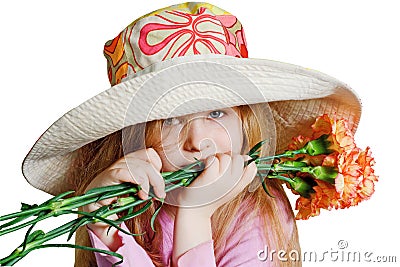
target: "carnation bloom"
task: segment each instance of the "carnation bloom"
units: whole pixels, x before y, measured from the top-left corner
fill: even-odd
[[[345,186],[343,192],[344,196],[342,198],[343,206],[352,206],[356,205],[361,201],[365,199],[369,199],[374,191],[374,183],[378,181],[378,177],[374,174],[374,170],[372,167],[374,163],[374,159],[372,158],[370,148],[368,147],[363,151],[358,151],[357,156],[355,160],[358,166],[357,173],[359,175],[357,180],[354,184],[354,187],[349,190],[349,186]],[[346,184],[347,180],[343,182]]]
[[[289,149],[293,150],[297,150],[307,146],[311,142],[323,136],[327,146],[329,146],[325,148],[331,152],[310,157],[310,153],[296,155],[296,159],[308,163],[306,165],[321,168],[317,166],[331,167],[337,170],[337,176],[331,184],[328,179],[324,181],[310,174],[298,173],[297,176],[305,176],[314,180],[314,185],[308,195],[303,194],[296,201],[297,219],[308,219],[309,217],[319,215],[321,208],[329,210],[333,208],[338,209],[357,205],[361,201],[370,198],[374,191],[374,184],[378,179],[373,170],[374,161],[369,146],[364,151],[356,146],[353,135],[349,129],[345,120],[334,120],[330,118],[326,114],[317,118],[315,123],[312,125],[313,133],[311,138],[300,136],[293,139],[293,143],[289,145]]]
[[[347,151],[355,147],[356,147],[353,135],[351,131],[349,130],[347,122],[343,119],[339,120],[334,120],[330,118],[326,113],[316,119],[316,122],[311,126],[314,132],[311,139],[315,139],[325,134],[329,136],[328,140],[331,142],[330,149],[339,152]]]
[[[302,196],[297,199],[296,204],[296,209],[298,212],[296,215],[296,219],[307,219],[312,216],[316,216],[320,214],[320,210],[321,208],[330,210],[333,207],[338,207],[336,190],[332,185],[327,182],[318,180],[316,179],[317,185],[313,187],[315,193],[310,193],[310,198],[306,198]]]

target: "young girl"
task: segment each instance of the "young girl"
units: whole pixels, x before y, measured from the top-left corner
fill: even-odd
[[[156,233],[151,230],[150,219],[157,206],[121,226],[133,233],[145,233],[134,237],[123,234],[114,229],[107,233],[108,227],[100,223],[93,224],[79,230],[75,243],[115,251],[124,256],[123,266],[299,266],[301,262],[287,257],[275,258],[262,261],[258,258],[258,252],[266,247],[271,251],[300,252],[297,230],[292,210],[281,184],[273,180],[267,183],[273,199],[253,180],[257,171],[254,163],[245,166],[248,150],[261,140],[270,140],[262,153],[267,156],[276,147],[276,152],[282,152],[294,136],[306,134],[314,118],[324,113],[334,114],[349,121],[352,132],[356,130],[360,115],[360,103],[356,95],[344,84],[322,73],[283,63],[247,58],[247,49],[243,29],[236,17],[221,9],[206,3],[184,3],[155,11],[137,19],[112,40],[106,43],[104,53],[107,59],[109,79],[113,87],[89,100],[63,116],[42,135],[25,159],[23,167],[24,174],[31,184],[54,195],[72,188],[79,194],[96,187],[128,182],[139,184],[142,189],[137,196],[146,200],[152,189],[157,198],[166,198],[156,221]],[[159,172],[178,170],[195,159],[204,161],[206,168],[189,187],[165,194],[165,184]],[[109,256],[76,250],[76,266],[108,266],[120,260]],[[116,199],[112,199],[84,207],[84,211],[92,211]]]
[[[190,116],[147,122],[145,140],[146,148],[123,155],[121,131],[90,144],[80,149],[70,177],[79,177],[83,180],[78,182],[81,192],[96,187],[125,182],[140,184],[144,189],[139,192],[140,198],[147,199],[149,184],[153,186],[155,195],[160,198],[165,198],[164,183],[159,171],[172,171],[191,163],[195,157],[206,162],[206,169],[187,189],[179,193],[179,203],[167,199],[160,214],[155,234],[149,226],[152,211],[138,217],[128,223],[128,228],[135,232],[145,232],[147,235],[136,237],[136,243],[132,237],[123,235],[114,230],[107,234],[108,227],[99,223],[88,227],[93,246],[100,248],[110,249],[124,255],[124,266],[152,266],[153,263],[160,266],[215,266],[256,266],[266,264],[257,259],[257,252],[267,244],[272,248],[299,249],[296,226],[290,206],[280,184],[274,182],[270,184],[277,199],[269,198],[260,186],[254,193],[244,189],[254,176],[256,169],[253,163],[244,168],[244,162],[249,158],[241,154],[244,143],[246,151],[268,132],[264,121],[256,121],[256,114],[263,118],[263,108],[258,106],[242,106],[207,112],[203,112]],[[97,254],[97,265],[106,266],[119,260],[103,255]],[[87,252],[77,251],[77,266],[85,266],[84,262],[90,261],[84,256]],[[110,200],[86,207],[86,211],[94,211],[100,205],[109,204]],[[97,166],[88,170],[86,166]],[[299,264],[291,262],[291,267]],[[82,169],[86,171],[82,177]],[[77,168],[78,163],[83,169]]]

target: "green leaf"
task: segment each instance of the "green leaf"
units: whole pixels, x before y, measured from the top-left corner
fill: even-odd
[[[64,198],[64,197],[69,195],[75,193],[75,191],[66,191],[68,192],[64,192],[48,200],[41,205],[43,205],[48,203],[55,202],[59,200]]]
[[[78,219],[81,219],[74,224],[69,232],[67,239],[67,241],[69,241],[77,229],[82,226],[85,225],[91,221],[91,219],[84,216],[83,216]]]
[[[25,235],[25,236],[22,246],[23,246],[22,250],[24,251],[26,248],[26,246],[28,242],[28,237],[29,237],[31,232],[36,224],[33,224],[28,230]],[[44,233],[43,230],[42,232]]]
[[[44,235],[45,237],[45,232],[41,230],[37,230],[33,232],[26,237],[26,243],[30,243],[39,239],[43,237]],[[21,246],[23,245],[22,243]]]
[[[154,225],[156,217],[160,211],[163,205],[164,201],[164,199],[162,199],[161,202],[161,204],[156,210],[152,216],[151,221],[151,227],[154,232],[156,232],[154,228]]]
[[[119,218],[116,222],[122,223],[123,222],[133,218],[143,213],[151,206],[152,202],[151,201],[147,201],[149,202],[143,207],[137,211],[135,212],[131,211],[131,208],[129,209],[128,214],[124,216]]]
[[[31,208],[35,208],[39,205],[36,204],[32,205],[24,203],[21,203],[21,211],[25,211],[31,209]]]
[[[137,234],[131,233],[127,231],[120,227],[118,222],[116,221],[110,220],[97,215],[92,214],[94,213],[89,213],[78,211],[77,211],[74,213],[85,216],[90,220],[85,223],[93,222],[93,219],[103,222],[111,226],[128,235],[134,236],[138,235],[142,235],[141,234]]]
[[[34,219],[29,221],[15,226],[10,228],[5,229],[0,231],[0,236],[13,232],[28,226],[36,223],[43,220],[53,216],[52,214],[46,214],[46,215],[38,217]]]
[[[274,198],[276,197],[271,194],[270,193],[267,187],[266,183],[266,179],[262,176],[260,172],[257,172],[257,174],[260,178],[262,186],[264,190],[267,194],[269,196],[273,198]]]
[[[5,228],[8,227],[9,227],[18,223],[34,215],[24,215],[26,216],[21,216],[15,219],[4,224],[0,225],[0,230]]]
[[[17,217],[26,216],[26,218],[35,215],[42,210],[48,210],[48,207],[43,207],[37,206],[37,207],[29,209],[22,211],[17,212],[4,215],[0,217],[0,221],[2,221],[12,219]]]
[[[258,150],[265,144],[267,140],[263,140],[263,141],[258,142],[254,147],[250,149],[250,151],[246,154],[253,158],[253,154],[254,156]]]
[[[115,185],[101,187],[93,188],[87,191],[84,195],[88,195],[104,193],[112,191],[118,191],[116,190],[126,189],[131,187],[135,184],[125,182],[127,183],[123,183]]]
[[[0,259],[0,266],[12,266],[23,258],[26,255],[16,255],[13,253],[8,256],[4,258]]]

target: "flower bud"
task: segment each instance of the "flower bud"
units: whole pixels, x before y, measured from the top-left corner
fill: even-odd
[[[297,192],[300,195],[306,198],[308,198],[310,197],[310,193],[314,193],[313,185],[310,184],[301,178],[299,177],[295,177],[289,182],[288,182],[293,190]]]
[[[317,179],[325,181],[331,184],[335,184],[335,178],[336,178],[338,174],[338,170],[336,168],[324,166],[315,166],[317,167],[312,167],[311,171],[309,173],[311,174]]]
[[[324,154],[329,154],[333,152],[334,151],[328,148],[333,144],[329,141],[328,140],[329,135],[323,135],[318,138],[314,140],[310,141],[306,144],[304,148],[307,154],[314,156]]]

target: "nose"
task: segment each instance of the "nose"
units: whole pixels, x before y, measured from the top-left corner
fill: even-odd
[[[216,145],[214,140],[212,136],[212,132],[206,127],[205,123],[205,119],[201,118],[197,118],[192,120],[191,120],[187,130],[187,137],[184,143],[184,150],[195,154],[197,155],[192,155],[199,159],[205,159],[210,156],[216,154]]]

